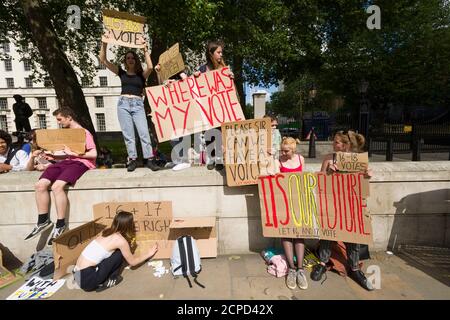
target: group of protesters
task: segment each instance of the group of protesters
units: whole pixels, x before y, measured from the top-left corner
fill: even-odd
[[[35,186],[36,201],[38,218],[36,226],[24,240],[31,240],[49,228],[53,228],[47,244],[49,245],[66,230],[65,214],[68,204],[67,194],[64,190],[67,185],[73,185],[86,172],[95,168],[98,154],[92,133],[85,129],[86,140],[84,153],[78,153],[65,146],[64,156],[58,156],[39,149],[36,145],[36,140],[31,130],[29,148],[13,147],[11,136],[4,131],[0,131],[0,172],[28,170],[38,170],[43,172]],[[123,58],[123,68],[108,61],[106,57],[107,39],[103,39],[99,60],[121,79],[121,93],[117,107],[118,117],[127,152],[127,172],[133,172],[137,166],[137,154],[134,128],[136,127],[142,147],[144,165],[153,171],[160,169],[153,152],[143,98],[146,80],[153,71],[159,73],[160,65],[153,67],[147,44],[143,48],[146,66],[142,66],[139,57],[135,51],[128,51]],[[111,227],[105,231],[85,249],[79,259],[75,270],[80,286],[87,291],[107,288],[118,284],[121,279],[117,271],[124,260],[133,265],[138,264],[154,255],[158,248],[154,247],[140,256],[133,255],[130,250],[133,233],[133,216],[127,212],[116,215]],[[278,171],[284,173],[305,171],[305,159],[296,152],[296,138],[282,138],[277,128],[277,119],[272,117],[272,147],[269,153],[275,158]],[[291,289],[297,288],[307,289],[308,285],[303,265],[305,245],[303,239],[283,239],[281,241],[289,268],[286,279],[286,285]],[[192,75],[197,78],[201,73],[222,68],[225,64],[223,57],[224,44],[219,41],[210,41],[206,47],[206,62]],[[352,131],[336,133],[333,143],[334,151],[361,152],[365,137]],[[345,243],[349,265],[349,275],[363,287],[372,291],[370,284],[359,268],[359,244]],[[311,280],[319,281],[327,270],[326,266],[331,254],[331,241],[321,240],[318,251],[320,260],[311,273]],[[63,128],[82,128],[71,109],[63,106],[53,113],[59,125]],[[207,155],[205,162],[207,169],[223,170],[222,146],[219,141],[212,140],[216,154]],[[54,194],[57,217],[55,226],[51,221],[49,214],[50,198],[50,189]],[[323,160],[321,171],[331,173],[337,170],[330,155]],[[169,87],[173,81],[184,80],[187,76],[185,72],[181,72],[167,81],[159,83]],[[185,160],[177,164],[178,168],[185,168],[189,166]],[[180,138],[171,141],[173,147],[181,142]],[[25,129],[30,131],[29,123]],[[198,141],[194,143],[200,144],[205,142]],[[187,159],[185,154],[180,159]],[[202,146],[196,146],[198,151]],[[297,259],[294,264],[294,255]]]

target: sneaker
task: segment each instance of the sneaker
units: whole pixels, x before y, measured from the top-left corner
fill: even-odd
[[[26,241],[30,240],[34,238],[42,232],[48,229],[53,226],[53,223],[52,223],[49,218],[48,220],[41,224],[36,225],[32,231],[24,240]]]
[[[60,236],[66,229],[66,228],[65,224],[63,227],[57,228],[56,225],[52,232],[50,236],[49,240],[47,244],[50,246],[52,245],[53,241],[54,240]]]
[[[209,170],[213,170],[215,167],[215,163],[209,163],[211,164],[207,164],[207,169]]]
[[[191,168],[191,164],[189,163],[180,163],[176,165],[172,168],[172,170],[177,171],[178,171],[189,168],[190,166]]]
[[[318,264],[314,266],[310,276],[313,281],[320,281],[323,275],[325,274],[326,270],[326,266],[323,265],[319,263],[320,264]]]
[[[156,164],[155,159],[148,159],[147,163],[147,167],[153,171],[157,171],[160,170],[160,167]]]
[[[117,277],[113,278],[109,278],[103,283],[99,285],[99,286],[96,290],[96,292],[101,292],[107,289],[115,286],[122,282],[123,278],[122,276],[118,275]]]
[[[308,284],[307,279],[305,273],[305,271],[301,269],[298,269],[297,272],[296,278],[298,287],[303,290],[305,290],[308,288]]]
[[[294,290],[296,287],[297,286],[296,281],[297,271],[294,269],[289,269],[288,276],[287,274],[286,280],[286,284],[289,289]]]
[[[136,160],[130,160],[127,165],[127,171],[130,172],[134,171],[137,167],[137,163]]]
[[[375,290],[374,289],[371,282],[368,281],[364,274],[361,270],[357,270],[355,271],[350,271],[349,273],[349,277],[351,278],[365,289],[369,291]]]
[[[215,167],[216,170],[219,171],[223,170],[224,169],[224,165],[222,164],[216,164]]]

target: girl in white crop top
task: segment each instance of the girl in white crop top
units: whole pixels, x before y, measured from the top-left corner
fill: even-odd
[[[131,254],[131,243],[135,236],[134,221],[132,213],[122,211],[117,213],[110,227],[106,229],[84,249],[77,261],[74,273],[75,273],[75,280],[82,289],[86,291],[101,291],[119,283],[122,279],[119,274],[121,265],[124,259],[130,266],[135,266],[154,256],[158,249],[156,245],[149,249],[149,251],[139,256]]]

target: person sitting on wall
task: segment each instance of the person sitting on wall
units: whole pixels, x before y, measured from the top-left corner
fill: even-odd
[[[131,253],[131,249],[135,240],[136,234],[133,214],[125,211],[120,211],[115,216],[111,226],[105,230],[84,249],[79,257],[73,270],[75,282],[85,291],[95,291],[99,292],[116,285],[122,281],[122,277],[119,275],[121,266],[124,260],[131,266],[135,266],[154,256],[158,249],[157,245],[153,246],[146,252],[138,256]]]
[[[29,157],[26,152],[18,148],[12,147],[12,138],[10,134],[3,130],[0,130],[0,173],[5,173],[11,171],[22,171],[26,170],[27,164]]]
[[[44,150],[40,149],[37,145],[36,140],[36,131],[34,128],[30,133],[30,142],[25,145],[29,145],[30,153],[29,159],[26,170],[29,171],[44,171],[52,164],[57,162],[54,160],[49,160],[52,158],[45,154]],[[24,149],[24,147],[21,148]]]
[[[65,145],[64,156],[57,156],[47,155],[47,160],[62,160],[46,168],[35,186],[36,201],[38,214],[38,219],[37,224],[31,232],[25,239],[26,241],[34,238],[42,232],[53,226],[53,224],[50,220],[49,215],[50,195],[48,190],[50,186],[55,198],[55,204],[58,218],[47,245],[52,245],[54,239],[60,236],[66,230],[65,215],[68,203],[67,195],[64,189],[67,185],[75,185],[76,181],[87,171],[91,169],[95,169],[95,162],[97,155],[96,147],[93,136],[89,131],[85,129],[86,141],[84,154],[78,154]],[[56,118],[57,122],[64,128],[82,128],[80,124],[76,121],[72,110],[68,108],[62,108],[54,111],[53,114]]]

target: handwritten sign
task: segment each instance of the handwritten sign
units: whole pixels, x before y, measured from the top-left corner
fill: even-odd
[[[53,280],[44,280],[38,277],[33,277],[7,298],[6,300],[28,300],[45,299],[50,297],[60,289],[64,284],[66,280],[64,279],[55,281]]]
[[[334,159],[336,163],[337,168],[339,171],[352,172],[362,172],[368,169],[368,152],[362,153],[354,153],[338,152],[334,154]]]
[[[94,219],[100,218],[99,222],[109,227],[111,225],[116,213],[122,210],[133,213],[134,221],[136,230],[137,252],[138,253],[156,243],[158,243],[159,249],[154,258],[169,258],[170,244],[168,243],[170,230],[169,229],[172,218],[172,203],[169,201],[156,202],[150,201],[147,202],[111,202],[101,203],[94,205]]]
[[[352,173],[327,175],[323,173],[281,173],[274,176],[259,177],[259,188],[263,234],[266,237],[305,238],[314,238],[365,244],[372,244],[372,232],[370,216],[367,210],[366,198],[369,194],[369,184],[363,173]]]
[[[64,150],[65,145],[69,147],[73,151],[79,154],[84,154],[86,150],[86,131],[82,127],[77,129],[42,129],[36,130],[36,142],[39,147],[45,150],[50,151],[54,153],[58,151]]]
[[[97,222],[98,220],[94,221],[91,221],[76,228],[65,232],[59,237],[53,241],[53,252],[55,268],[53,279],[56,280],[61,278],[68,273],[69,267],[75,265],[78,258],[84,249],[106,226]]]
[[[177,74],[185,70],[184,62],[181,54],[179,51],[179,43],[177,43],[174,45],[165,52],[160,55],[159,59],[159,63],[161,67],[160,73],[160,81],[162,82],[168,79],[172,76]]]
[[[106,30],[105,36],[101,39],[105,42],[133,48],[142,48],[145,46],[144,37],[144,25],[147,18],[140,16],[132,15],[128,13],[111,10],[102,10],[103,16],[103,23]]]
[[[151,116],[156,130],[159,142],[167,141],[179,137],[221,126],[222,123],[246,120],[238,100],[233,80],[230,76],[230,71],[229,67],[224,67],[220,69],[203,73],[198,77],[191,76],[182,81],[176,81],[167,87],[162,85],[158,86],[147,87],[146,92],[152,112]]]
[[[225,163],[227,182],[227,186],[236,186],[258,184],[258,177],[261,175],[266,175],[270,168],[274,166],[273,158],[267,154],[272,145],[271,128],[271,118],[263,118],[222,124],[222,139],[225,150]]]

